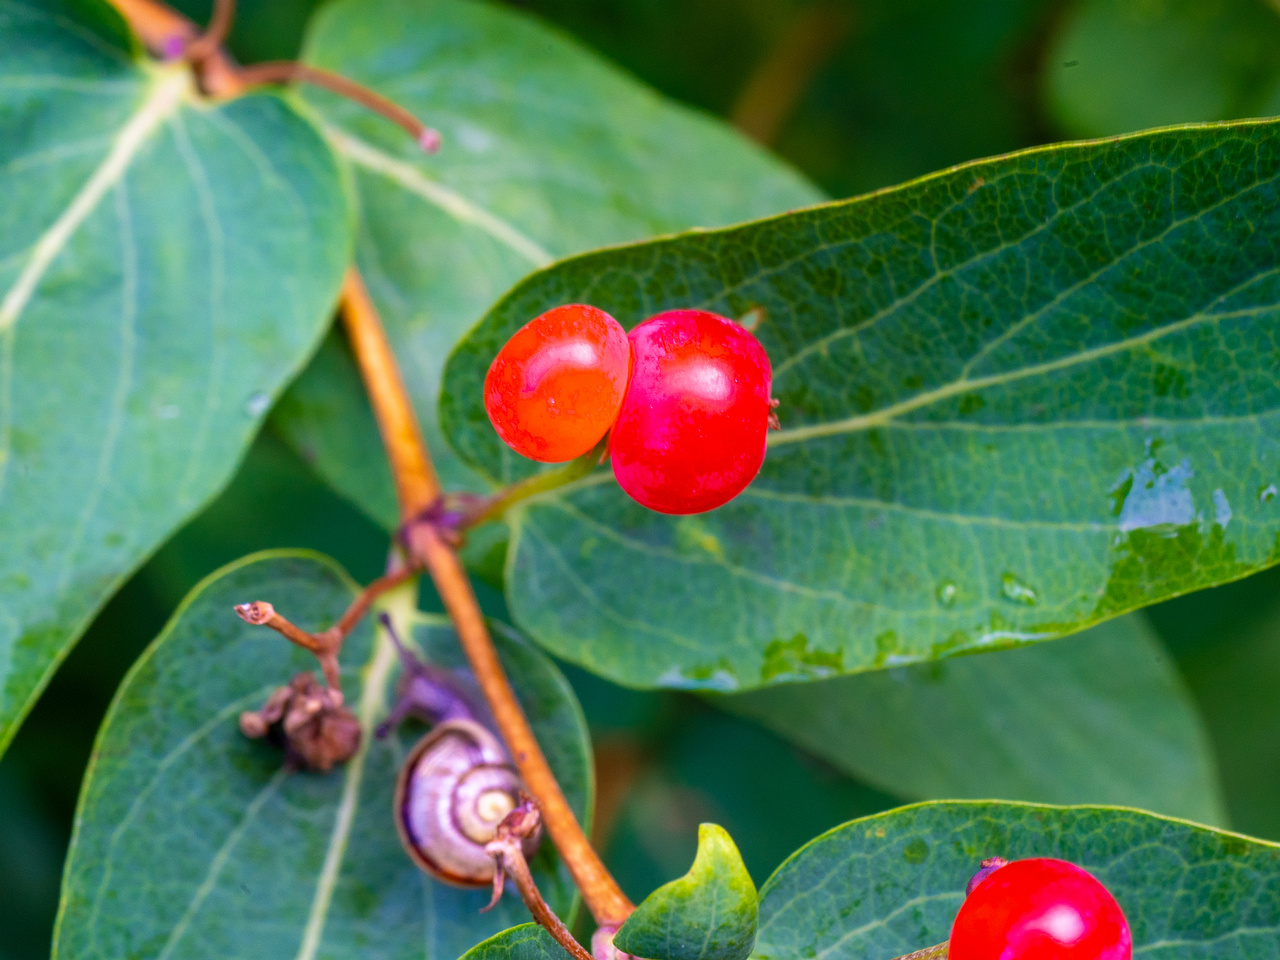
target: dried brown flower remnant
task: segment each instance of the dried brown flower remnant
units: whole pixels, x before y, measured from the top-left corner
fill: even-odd
[[[274,691],[260,710],[242,712],[239,722],[242,733],[252,739],[264,738],[285,750],[285,763],[297,768],[326,772],[353,756],[362,741],[358,718],[343,706],[340,693],[321,684],[310,671],[296,674],[289,684]]]

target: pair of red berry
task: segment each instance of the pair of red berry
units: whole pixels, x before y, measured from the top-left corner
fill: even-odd
[[[709,511],[731,500],[747,486],[761,468],[772,413],[770,361],[757,339],[740,324],[710,312],[679,309],[657,314],[626,333],[615,319],[591,305],[569,304],[543,313],[516,332],[497,355],[485,377],[485,408],[498,434],[516,453],[541,462],[564,462],[586,454],[611,432],[608,450],[616,480],[625,492],[642,505],[670,515]]]
[[[1084,869],[1068,862],[1050,858],[1035,858],[1011,862],[995,858],[983,861],[983,867],[970,882],[966,898],[953,923],[948,949],[948,960],[1132,960],[1131,931],[1121,909],[1106,887]]]

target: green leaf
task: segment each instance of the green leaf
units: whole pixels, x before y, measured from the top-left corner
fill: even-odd
[[[755,886],[730,835],[716,824],[706,823],[699,825],[697,857],[687,874],[658,888],[644,900],[616,934],[615,945],[628,954],[660,960],[744,960],[750,954],[756,933],[758,902]]]
[[[663,308],[700,306],[735,318],[757,309],[766,317],[756,330],[772,360],[781,421],[760,475],[740,498],[710,514],[678,518],[651,513],[626,499],[605,469],[515,511],[507,595],[517,623],[558,654],[626,684],[742,689],[798,675],[817,678],[1058,636],[1163,598],[1238,577],[1275,562],[1280,523],[1277,352],[1280,257],[1280,126],[1269,122],[1186,128],[1097,143],[1057,146],[972,164],[877,194],[721,231],[695,233],[586,255],[533,275],[514,289],[456,349],[447,368],[441,418],[459,452],[499,483],[525,476],[537,467],[510,454],[489,425],[482,404],[483,372],[516,327],[552,304],[586,299],[632,326]]]
[[[754,956],[760,960],[818,956],[834,960],[895,957],[946,940],[966,884],[984,857],[1058,857],[1081,865],[1105,884],[1121,905],[1132,928],[1134,955],[1171,960],[1226,956],[1239,960],[1273,960],[1280,942],[1280,846],[1134,810],[1103,807],[1056,807],[984,802],[925,803],[850,822],[810,842],[781,867],[762,889],[760,927]]]
[[[1059,642],[805,684],[790,684],[713,699],[719,707],[755,719],[850,774],[908,799],[986,797],[1057,803],[1106,803],[1138,807],[1202,822],[1224,824],[1226,819],[1208,738],[1187,688],[1143,615],[1135,612]]]
[[[1280,19],[1274,6],[1263,0],[1224,0],[1206,3],[1201,0],[1083,0],[1069,12],[1044,62],[1048,109],[1069,133],[1076,136],[1097,136],[1180,122],[1221,120],[1275,113],[1280,106],[1274,99],[1280,79]]]
[[[565,37],[519,12],[458,0],[337,0],[314,20],[304,52],[307,61],[365,83],[441,130],[444,144],[437,156],[425,156],[402,131],[348,101],[307,92],[335,145],[353,167],[362,209],[356,257],[398,356],[428,443],[446,486],[484,489],[484,480],[465,468],[444,442],[435,415],[443,362],[455,342],[500,294],[532,269],[572,253],[695,226],[717,226],[819,201],[820,195],[800,177],[721,124],[664,100]],[[350,455],[369,448],[377,435],[352,364],[337,341],[330,341],[320,359],[289,394],[279,413],[281,426],[330,482],[390,528],[397,520],[389,479],[381,457]]]
[[[477,945],[463,955],[462,960],[563,960],[565,951],[544,928],[535,923],[526,923],[504,931]]]
[[[377,741],[371,732],[392,698],[396,659],[390,643],[364,624],[343,649],[345,697],[366,731],[362,750],[346,766],[327,775],[282,773],[280,752],[239,734],[237,715],[258,707],[274,687],[315,662],[270,631],[241,624],[230,605],[257,597],[269,599],[306,629],[321,628],[336,619],[353,595],[354,586],[331,562],[317,554],[277,552],[255,555],[214,574],[192,593],[122,686],[101,731],[83,790],[67,866],[54,957],[71,958],[254,956],[376,960],[409,955],[452,960],[483,938],[528,916],[518,898],[510,894],[489,914],[479,914],[489,892],[441,885],[417,870],[400,847],[393,822],[392,793],[398,764],[422,728]],[[509,630],[494,630],[498,649],[547,757],[575,811],[586,820],[592,786],[588,744],[580,711],[564,679],[545,657]],[[462,655],[445,618],[412,613],[412,596],[401,593],[389,606],[399,623],[414,618],[414,636],[433,663],[458,672]],[[533,861],[538,883],[554,909],[568,916],[574,901],[571,880],[548,842]]]
[[[350,229],[346,196],[337,162],[313,126],[285,98],[263,93],[214,104],[199,99],[184,68],[142,64],[118,14],[101,2],[4,2],[0,2],[0,305],[0,678],[0,750],[63,655],[124,578],[228,480],[274,397],[313,351],[328,319],[349,251]]]

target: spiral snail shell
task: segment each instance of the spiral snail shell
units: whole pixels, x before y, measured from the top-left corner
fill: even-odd
[[[414,862],[438,879],[459,886],[485,886],[492,883],[496,864],[484,847],[493,838],[496,826],[518,805],[522,783],[499,740],[475,720],[455,719],[440,723],[416,744],[402,765],[397,781],[394,804],[396,826],[402,842]],[[525,842],[526,856],[535,852],[539,838],[535,836]]]

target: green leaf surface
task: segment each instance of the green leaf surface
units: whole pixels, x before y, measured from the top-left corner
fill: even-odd
[[[983,857],[1056,857],[1077,863],[1095,875],[1117,899],[1131,925],[1134,957],[1187,960],[1215,957],[1236,960],[1272,960],[1280,955],[1280,846],[1124,808],[1054,807],[1017,804],[954,802],[908,807],[848,823],[810,842],[781,867],[762,889],[760,925],[754,956],[762,960],[805,957],[851,960],[894,957],[945,941],[968,882]]]
[[[757,309],[766,317],[756,331],[772,359],[781,422],[759,477],[737,500],[709,514],[674,519],[629,502],[604,468],[515,512],[507,594],[515,620],[552,651],[625,684],[733,689],[802,678],[813,679],[1058,636],[1169,596],[1245,575],[1274,562],[1280,530],[1277,335],[1280,331],[1280,125],[1250,123],[1164,130],[1119,140],[1051,147],[967,165],[892,190],[722,231],[701,232],[588,254],[530,276],[501,301],[450,357],[441,415],[457,450],[499,483],[526,476],[537,467],[506,450],[484,415],[481,382],[492,357],[518,325],[553,304],[586,299],[632,326],[663,308],[700,306],[735,318]]]
[[[647,897],[618,931],[614,943],[619,949],[634,956],[664,960],[744,960],[750,954],[756,934],[758,903],[756,888],[730,835],[720,826],[709,823],[699,825],[697,854],[689,871],[682,877],[663,885]]]
[[[462,956],[462,960],[563,960],[565,952],[544,928],[535,923],[525,923],[502,932],[477,945]]]
[[[142,65],[119,16],[102,2],[0,2],[0,480],[0,750],[61,657],[124,578],[228,480],[274,397],[313,351],[327,321],[350,248],[349,213],[338,163],[314,127],[279,95],[258,94],[214,105],[198,99],[183,68]]]
[[[1069,135],[1100,136],[1179,122],[1222,120],[1280,112],[1280,16],[1274,4],[1260,0],[1084,0],[1069,10],[1044,61],[1047,108]]]
[[[848,773],[908,799],[989,798],[1057,803],[1101,803],[1131,806],[1212,824],[1227,822],[1207,734],[1184,682],[1141,612],[1101,624],[1059,642],[804,684],[789,684],[712,699],[719,707],[756,720]]]
[[[274,687],[315,662],[271,631],[246,626],[231,612],[232,603],[267,597],[307,630],[333,622],[353,596],[354,586],[331,562],[317,554],[280,552],[255,555],[216,573],[195,590],[125,681],[105,722],[85,782],[66,871],[54,957],[84,960],[140,956],[171,958],[284,957],[376,960],[411,956],[453,960],[480,940],[528,916],[512,893],[488,914],[480,914],[489,892],[444,886],[417,870],[400,847],[393,822],[392,795],[398,764],[423,728],[412,724],[381,742],[371,732],[388,709],[397,662],[392,646],[365,623],[343,649],[344,694],[365,730],[364,747],[346,766],[329,774],[284,774],[278,750],[239,734],[238,713],[257,708]],[[545,657],[509,630],[495,630],[499,652],[551,765],[577,814],[585,820],[592,786],[588,745],[581,713],[564,679]],[[412,613],[412,597],[401,592],[389,606],[396,621],[414,621],[414,637],[431,661],[464,678],[456,639],[444,618]],[[543,844],[533,864],[539,885],[554,909],[568,916],[574,901],[573,885],[550,844]]]
[[[663,100],[570,39],[519,12],[464,0],[337,0],[314,19],[304,52],[307,61],[351,77],[400,103],[444,134],[440,154],[426,157],[402,131],[348,101],[307,91],[337,148],[351,162],[362,206],[356,257],[396,352],[429,445],[446,486],[484,489],[483,479],[465,469],[443,440],[435,415],[443,362],[456,341],[508,287],[530,271],[572,253],[695,226],[718,226],[819,201],[820,195],[796,174],[720,123]],[[331,340],[316,363],[289,394],[278,416],[284,430],[330,482],[389,527],[397,521],[390,479],[381,457],[371,455],[377,435],[351,362],[338,340]]]

